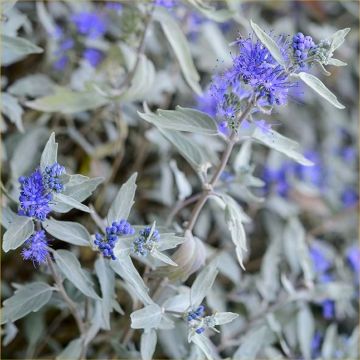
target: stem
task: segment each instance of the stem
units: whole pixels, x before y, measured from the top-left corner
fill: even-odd
[[[220,163],[217,168],[208,186],[204,189],[202,194],[195,206],[193,210],[190,218],[189,223],[186,229],[192,231],[194,227],[202,209],[210,195],[211,190],[216,184],[226,166],[229,159],[234,146],[237,140],[237,135],[236,131],[233,131],[230,137],[225,150],[222,156]],[[255,104],[255,98],[249,101],[247,106],[240,116],[238,120],[239,127],[241,122],[246,118]]]
[[[77,310],[76,305],[71,299],[66,292],[66,291],[62,283],[62,281],[59,275],[49,254],[47,256],[47,261],[49,265],[50,270],[53,277],[57,286],[57,288],[59,292],[68,306],[76,322],[81,336],[85,334],[85,326]]]

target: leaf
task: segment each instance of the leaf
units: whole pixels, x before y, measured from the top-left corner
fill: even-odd
[[[160,233],[160,239],[157,245],[157,250],[162,251],[173,248],[180,244],[181,244],[185,241],[185,237],[176,236],[175,234],[167,233]]]
[[[267,48],[273,57],[279,64],[285,68],[286,66],[283,57],[279,48],[275,41],[264,31],[255,23],[251,20],[250,19],[250,23],[252,28],[256,35],[264,46]]]
[[[322,97],[325,99],[337,108],[342,109],[346,108],[338,101],[336,96],[322,83],[320,79],[319,79],[313,75],[304,72],[300,72],[298,75],[302,81],[316,92]]]
[[[339,30],[332,35],[329,40],[330,40],[331,44],[330,51],[331,53],[338,48],[343,44],[346,36],[349,32],[352,29],[348,28],[343,29]]]
[[[136,183],[137,173],[134,173],[127,181],[127,182],[122,185],[118,193],[109,210],[107,217],[108,224],[111,225],[113,221],[118,221],[122,219],[127,220],[134,202],[134,198],[136,189],[137,188]]]
[[[69,243],[80,246],[89,246],[91,243],[91,237],[89,233],[86,228],[82,225],[76,222],[64,221],[60,221],[52,219],[47,219],[43,223],[43,227],[49,234],[53,236],[57,239],[62,240]]]
[[[244,219],[243,212],[241,208],[234,199],[227,195],[221,194],[222,198],[226,205],[225,210],[225,220],[231,235],[232,240],[235,246],[236,253],[240,266],[245,270],[243,263],[243,251],[247,251],[246,240],[246,234],[242,223]]]
[[[196,309],[200,305],[207,294],[210,290],[213,284],[218,273],[217,265],[213,262],[204,268],[196,278],[191,288],[190,295],[190,300],[192,308]]]
[[[23,110],[18,101],[15,97],[5,92],[3,93],[2,94],[2,102],[1,111],[4,115],[8,117],[11,122],[16,125],[17,129],[21,132],[25,132],[24,131],[22,120]]]
[[[55,260],[61,271],[68,280],[78,289],[85,295],[92,298],[96,300],[100,300],[100,298],[93,289],[93,285],[88,278],[82,269],[80,263],[74,254],[69,251],[65,250],[58,250],[54,252],[54,256]]]
[[[171,160],[169,164],[172,171],[173,171],[178,191],[178,198],[179,200],[183,200],[190,196],[192,192],[192,188],[186,176],[182,171],[178,169],[177,164],[175,160]]]
[[[234,354],[232,359],[239,359],[253,360],[257,359],[257,355],[260,350],[271,343],[274,338],[272,331],[266,326],[264,325],[247,333],[242,339],[241,344]]]
[[[140,345],[140,351],[142,360],[152,360],[154,352],[156,347],[157,339],[157,335],[155,330],[154,329],[150,329],[144,331],[141,336]]]
[[[151,255],[155,258],[163,262],[172,266],[178,266],[171,258],[157,250],[158,249],[155,249],[151,251]]]
[[[2,247],[4,252],[8,252],[9,250],[13,250],[17,248],[23,244],[34,232],[34,224],[32,218],[27,217],[23,216],[16,216],[12,221],[8,229],[4,234]]]
[[[214,321],[215,319],[215,324],[217,325],[221,325],[226,324],[231,322],[239,316],[238,314],[230,312],[218,312],[220,313],[215,313],[213,316]]]
[[[131,320],[131,327],[134,329],[138,329],[145,328],[143,329],[153,328],[157,328],[160,323],[162,316],[162,310],[160,306],[154,303],[146,306],[139,310],[134,311],[130,316]]]
[[[105,325],[105,330],[110,330],[110,314],[112,311],[112,302],[115,297],[115,280],[114,273],[110,267],[109,262],[105,260],[101,255],[95,262],[95,269],[100,285],[102,295],[102,299],[101,303],[102,313]]]
[[[81,203],[73,198],[67,195],[60,193],[55,193],[53,196],[53,200],[58,202],[63,203],[71,207],[71,208],[75,208],[82,211],[90,213],[93,211],[85,205]]]
[[[321,355],[323,359],[332,359],[332,357],[336,348],[337,332],[337,324],[335,323],[331,323],[333,324],[329,325],[326,331],[324,339],[321,350]]]
[[[60,112],[66,114],[71,114],[85,111],[98,108],[108,103],[110,100],[103,97],[94,91],[89,91],[77,92],[61,87],[56,87],[54,94],[36,99],[32,101],[27,101],[25,105],[33,109],[46,112]]]
[[[36,312],[46,304],[50,299],[52,294],[53,288],[45,283],[41,282],[34,282],[29,284],[28,284],[21,287],[15,291],[14,295],[3,302],[4,307],[2,309],[1,323],[3,324],[10,321],[13,322],[23,317],[32,312]]]
[[[155,20],[159,21],[163,31],[173,50],[179,62],[181,69],[186,80],[190,87],[199,95],[201,95],[202,91],[199,84],[200,77],[197,71],[192,59],[191,54],[188,43],[186,38],[182,32],[181,29],[172,16],[164,9],[158,7],[155,12],[154,17]]]
[[[232,17],[233,13],[233,12],[229,10],[224,8],[222,9],[216,9],[216,8],[202,2],[204,1],[201,0],[185,0],[194,7],[208,18],[217,22],[224,22]]]
[[[196,172],[205,172],[209,166],[210,162],[207,155],[203,149],[193,141],[192,142],[189,138],[177,131],[158,128],[161,134],[169,141],[175,146],[180,153],[190,164]]]
[[[311,359],[311,345],[314,333],[314,319],[312,313],[307,304],[301,304],[301,308],[297,315],[297,333],[301,352],[305,360]]]
[[[158,127],[165,129],[181,131],[185,131],[207,135],[218,135],[218,130],[215,121],[209,116],[201,111],[189,108],[183,108],[177,105],[176,110],[163,110],[159,109],[156,114],[152,113],[138,113],[141,118],[153,124]]]
[[[49,35],[51,35],[55,33],[56,29],[56,25],[54,21],[50,15],[49,14],[46,8],[44,3],[40,2],[36,2],[36,7],[38,18],[46,31]]]
[[[9,207],[4,207],[2,208],[1,209],[1,223],[4,228],[7,229],[9,228],[11,224],[17,216]]]
[[[47,95],[53,91],[55,84],[49,77],[43,74],[33,74],[21,78],[15,81],[8,89],[9,93],[19,97],[26,97],[24,96],[33,97],[38,97]],[[38,2],[37,2],[37,4],[43,4]]]
[[[4,336],[2,342],[3,346],[5,347],[8,345],[15,339],[18,332],[18,328],[11,322],[7,322],[4,328]]]
[[[55,142],[55,134],[56,133],[52,132],[42,153],[40,163],[40,167],[41,171],[45,171],[45,168],[52,165],[57,162],[58,143]]]
[[[111,268],[131,286],[134,290],[137,296],[142,302],[144,304],[152,304],[153,302],[148,293],[148,289],[145,284],[143,280],[137,271],[131,260],[130,256],[121,258],[121,260],[114,260],[110,262]]]
[[[344,62],[340,60],[334,58],[330,58],[327,63],[327,65],[331,65],[340,67],[341,66],[347,66],[347,63]]]
[[[83,339],[79,338],[71,341],[56,358],[58,360],[68,360],[70,359],[75,360],[80,359],[81,355]]]
[[[43,49],[33,44],[27,40],[22,38],[5,35],[3,34],[1,37],[2,49],[1,62],[2,66],[7,66],[12,64],[25,58],[27,55],[37,53],[42,53]]]
[[[216,352],[216,351],[215,347],[207,337],[203,335],[196,334],[192,336],[191,341],[198,346],[205,355],[208,360],[215,360],[220,358]]]

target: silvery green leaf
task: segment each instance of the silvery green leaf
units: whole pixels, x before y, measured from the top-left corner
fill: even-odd
[[[134,173],[121,187],[109,210],[107,217],[108,224],[111,225],[112,222],[121,220],[122,219],[127,220],[131,209],[134,203],[134,199],[136,188],[136,183],[137,173]]]
[[[181,133],[176,131],[159,128],[160,133],[169,141],[175,146],[180,153],[190,164],[196,172],[205,172],[209,166],[210,162],[206,153],[204,149],[202,148],[196,143],[186,136]]]
[[[327,299],[338,300],[349,300],[353,293],[353,289],[351,285],[346,283],[337,281],[333,281],[333,282],[318,284],[310,291],[311,298],[315,301],[323,301]]]
[[[195,334],[191,337],[191,341],[199,347],[204,354],[208,360],[215,360],[220,359],[219,355],[217,354],[216,349],[215,347],[207,337],[201,334]]]
[[[63,203],[66,205],[70,206],[70,208],[75,208],[82,211],[90,213],[93,211],[90,208],[83,204],[78,201],[70,196],[66,195],[62,193],[54,193],[53,198],[54,201],[59,203]],[[55,208],[54,206],[54,210],[56,211]]]
[[[197,308],[202,302],[205,297],[212,286],[218,273],[218,269],[217,268],[216,263],[213,262],[208,265],[204,267],[197,277],[192,285],[190,293],[190,301],[193,308]]]
[[[198,110],[176,106],[176,110],[163,110],[159,109],[156,113],[138,113],[141,118],[153,124],[158,127],[165,129],[198,133],[206,135],[217,135],[218,133],[217,126],[214,120],[207,114]]]
[[[55,134],[56,133],[52,132],[46,145],[42,153],[40,163],[40,167],[41,171],[44,171],[47,166],[50,166],[54,164],[57,160],[58,143],[55,142]]]
[[[2,49],[2,53],[1,60],[2,66],[7,66],[12,64],[25,58],[27,55],[37,53],[42,53],[43,49],[35,45],[29,41],[25,39],[17,37],[10,36],[3,34],[1,37]]]
[[[313,75],[304,72],[300,72],[298,75],[302,81],[320,95],[337,108],[342,109],[346,108],[338,101],[336,96],[322,83],[322,81]]]
[[[202,92],[199,83],[200,77],[197,71],[192,59],[191,54],[187,40],[181,29],[172,16],[164,9],[158,7],[155,12],[154,16],[155,20],[159,21],[164,33],[172,48],[179,62],[181,69],[186,80],[189,85],[197,94],[201,95]]]
[[[5,14],[7,14],[15,5],[17,1],[18,0],[5,0],[7,1],[3,1],[2,6],[2,12]]]
[[[98,296],[93,288],[93,284],[91,283],[83,270],[79,261],[74,254],[69,251],[65,250],[58,250],[54,252],[54,258],[59,268],[66,278],[77,288],[85,295],[92,298],[96,300],[100,300],[100,297]]]
[[[70,359],[75,360],[80,359],[81,355],[83,340],[80,338],[71,341],[56,358],[58,360],[66,360]]]
[[[300,264],[304,275],[305,280],[308,284],[311,283],[314,278],[314,273],[311,259],[309,249],[306,243],[306,237],[305,230],[300,222],[297,217],[293,217],[289,219],[287,224],[284,230],[284,242],[285,250],[288,256],[287,258],[295,274]]]
[[[97,187],[104,179],[103,177],[90,178],[80,175],[71,175],[70,180],[65,186],[64,194],[73,198],[80,202],[84,201],[87,198],[93,193]]]
[[[103,318],[105,323],[105,329],[110,330],[110,313],[112,310],[112,303],[114,299],[115,295],[115,280],[114,273],[110,268],[108,260],[106,260],[101,256],[95,261],[95,268],[96,274],[99,280],[101,290],[102,298],[101,305]]]
[[[142,360],[151,360],[153,359],[153,355],[155,351],[157,340],[157,334],[155,330],[153,329],[148,329],[143,332],[141,336],[140,344],[140,348],[141,356]]]
[[[7,322],[4,328],[4,337],[2,341],[3,346],[5,347],[14,340],[18,332],[18,328],[11,322]]]
[[[38,18],[48,34],[54,34],[56,30],[56,25],[54,21],[48,12],[46,8],[44,3],[40,2],[36,2],[36,7]]]
[[[299,163],[305,166],[311,166],[314,164],[302,155],[302,154],[298,152],[299,144],[296,142],[284,136],[273,130],[269,130],[265,132],[261,128],[256,127],[252,134],[252,138],[267,146],[280,152]]]
[[[43,226],[46,231],[57,239],[62,240],[71,244],[82,246],[89,246],[91,243],[91,237],[89,233],[86,228],[82,225],[76,222],[64,221],[60,221],[52,219],[47,219],[43,222]]]
[[[334,58],[330,58],[327,63],[327,65],[340,66],[347,66],[347,63],[344,62],[340,60]]]
[[[344,42],[346,36],[349,32],[352,29],[348,28],[344,28],[346,29],[339,30],[332,35],[329,40],[330,40],[331,44],[330,52],[332,52],[342,45]]]
[[[11,122],[16,125],[17,129],[21,132],[25,131],[24,130],[23,126],[22,119],[23,110],[18,101],[16,98],[8,93],[4,92],[3,94],[2,92],[2,104],[1,111],[4,115],[8,117]]]
[[[311,345],[314,333],[315,327],[313,315],[309,307],[305,304],[301,304],[301,307],[297,315],[297,331],[300,349],[303,356],[305,360],[311,359]]]
[[[190,289],[186,288],[182,289],[180,294],[176,295],[165,300],[165,302],[161,305],[167,310],[172,311],[176,311],[182,313],[186,311],[191,307],[190,300]]]
[[[222,265],[219,268],[219,272],[230,279],[233,283],[237,284],[240,281],[241,277],[241,273],[239,269],[237,261],[234,258],[229,252],[222,251],[218,256],[218,263]]]
[[[359,354],[359,348],[358,344],[359,334],[359,326],[356,326],[348,340],[347,345],[347,354],[350,359],[354,359],[358,358]]]
[[[15,291],[14,295],[3,302],[2,314],[1,319],[1,323],[3,324],[10,321],[13,322],[25,316],[31,312],[36,312],[42,307],[50,300],[52,293],[54,289],[45,283],[41,282],[34,282],[23,286],[19,289]]]
[[[242,223],[244,218],[242,214],[243,212],[241,208],[234,199],[227,195],[222,194],[222,198],[226,205],[225,210],[225,220],[231,235],[232,240],[235,246],[236,253],[240,266],[245,270],[243,263],[243,251],[247,251],[246,240],[246,234]]]
[[[323,359],[332,359],[333,357],[334,352],[336,349],[337,329],[337,325],[338,324],[335,323],[331,324],[327,327],[325,335],[321,349],[321,355]]]
[[[229,10],[224,8],[222,9],[216,9],[215,7],[211,6],[207,3],[205,3],[201,0],[185,0],[194,7],[208,18],[217,22],[224,22],[232,17],[233,13],[233,12]]]
[[[45,112],[60,112],[66,114],[72,114],[98,108],[108,103],[109,100],[101,96],[96,91],[89,91],[77,92],[61,87],[56,87],[54,94],[42,97],[32,101],[27,101],[25,105],[33,109]]]
[[[251,150],[251,146],[252,144],[251,139],[247,139],[249,140],[244,141],[234,161],[233,166],[234,169],[236,173],[239,173],[241,169],[250,165]]]
[[[14,95],[23,97],[27,96],[32,97],[38,97],[47,95],[52,92],[55,84],[48,76],[38,73],[40,74],[35,74],[26,76],[15,81],[8,89],[9,93]]]
[[[1,222],[2,226],[6,229],[8,229],[17,216],[9,207],[5,207],[1,208]]]
[[[32,218],[27,217],[23,216],[15,216],[7,230],[4,234],[2,247],[4,252],[8,252],[10,250],[14,250],[20,246],[33,234],[34,230],[34,224]]]
[[[132,244],[135,238],[135,236],[130,236],[132,237],[123,237],[122,236],[121,241],[116,242],[114,249],[114,254],[118,259],[127,258],[131,253],[132,248]]]
[[[134,291],[139,299],[144,304],[152,304],[153,302],[148,293],[148,289],[145,284],[143,280],[134,266],[129,256],[125,257],[120,260],[115,260],[110,262],[110,265],[113,270],[128,283],[133,287]]]
[[[140,329],[157,328],[160,323],[162,316],[162,310],[160,306],[154,303],[149,305],[148,305],[143,308],[139,310],[134,311],[130,316],[131,320],[131,327],[134,329]]]
[[[241,344],[234,354],[233,359],[239,360],[243,359],[250,360],[255,360],[259,351],[273,341],[274,336],[271,330],[265,325],[251,331],[245,335],[242,339]]]
[[[279,48],[275,41],[263,30],[255,23],[251,20],[250,19],[250,23],[252,28],[256,35],[264,46],[267,48],[273,57],[279,64],[285,68],[286,66],[283,57]]]
[[[171,258],[157,250],[158,249],[154,249],[151,251],[151,255],[155,258],[163,262],[172,266],[178,266]]]
[[[192,192],[192,188],[186,176],[182,171],[178,169],[177,164],[175,160],[171,160],[169,164],[174,174],[175,180],[178,190],[178,198],[179,200],[183,200],[189,196]]]
[[[162,251],[173,248],[180,244],[181,244],[185,241],[185,237],[176,236],[175,234],[167,233],[160,233],[160,239],[157,245],[157,250]]]
[[[221,325],[226,324],[231,322],[239,316],[238,314],[230,312],[218,312],[220,313],[215,313],[213,316],[214,321],[215,319],[215,324],[217,325]]]

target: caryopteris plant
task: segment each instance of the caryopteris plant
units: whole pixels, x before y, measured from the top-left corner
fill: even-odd
[[[333,249],[312,239],[322,228],[306,233],[298,206],[291,196],[294,184],[307,184],[307,194],[325,189],[327,176],[316,152],[302,151],[298,143],[277,131],[278,114],[305,97],[319,95],[321,102],[338,109],[345,108],[318,76],[346,63],[333,57],[351,29],[343,29],[324,39],[316,39],[301,32],[286,34],[265,30],[250,19],[250,34],[243,31],[231,42],[231,56],[212,70],[211,79],[203,93],[188,41],[196,42],[199,24],[220,37],[211,20],[200,20],[200,14],[221,23],[235,16],[234,9],[216,9],[199,1],[157,1],[134,3],[123,2],[84,3],[84,9],[67,3],[47,4],[38,1],[34,6],[49,38],[48,60],[55,77],[61,72],[70,77],[58,86],[43,75],[33,75],[51,90],[47,94],[40,85],[34,94],[25,82],[4,93],[3,105],[30,108],[33,114],[43,113],[31,131],[5,143],[12,160],[3,193],[2,225],[5,229],[2,245],[4,251],[33,264],[31,276],[21,283],[14,278],[3,289],[2,322],[6,346],[18,336],[29,344],[24,350],[14,351],[15,356],[65,359],[106,358],[242,359],[269,358],[352,358],[356,352],[357,328],[345,338],[340,336],[340,328],[348,315],[354,316],[354,286],[346,283],[350,273],[359,269],[359,249],[348,246],[345,260],[335,259]],[[20,61],[29,53],[40,53],[41,48],[9,32],[4,35],[5,66]],[[80,146],[98,177],[71,174],[75,164],[65,146],[70,141]],[[257,208],[264,206],[262,223],[268,238],[264,246],[261,267],[254,271],[251,259],[252,243],[259,236]],[[119,188],[114,186],[120,163],[134,142],[141,150],[141,158],[132,158],[125,167],[127,180]],[[261,153],[270,147],[271,161],[259,175],[253,147]],[[347,188],[336,203],[336,194],[328,201],[345,206],[357,204],[357,195]],[[46,145],[42,145],[51,113],[60,114],[56,119]],[[155,160],[143,175],[141,171],[147,150]],[[26,125],[14,119],[14,110],[3,112],[22,132]],[[156,37],[161,28],[170,45],[164,50]],[[164,91],[179,91],[180,95],[158,102]],[[64,341],[55,334],[65,326],[71,327]],[[189,91],[196,95],[197,105],[182,99]],[[149,206],[151,198],[166,207],[165,211]],[[10,19],[21,12],[9,6],[6,10]],[[156,187],[143,180],[155,172]],[[43,147],[41,155],[28,148],[32,144]],[[168,67],[168,52],[178,60]],[[293,112],[288,122],[302,122]],[[318,312],[330,323],[314,320]],[[105,137],[111,140],[104,146],[95,146]],[[149,41],[149,59],[144,53]],[[153,150],[143,146],[155,143]],[[124,142],[130,130],[129,144]],[[82,203],[92,198],[90,206]]]

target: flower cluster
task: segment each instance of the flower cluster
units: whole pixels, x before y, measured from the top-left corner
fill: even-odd
[[[50,205],[52,198],[52,191],[59,192],[63,191],[64,187],[59,176],[65,173],[65,169],[57,163],[52,164],[54,165],[47,166],[43,173],[38,169],[34,171],[31,175],[27,177],[23,176],[19,178],[20,188],[20,194],[19,199],[20,205],[18,214],[24,216],[32,217],[43,222],[51,210]]]
[[[137,237],[134,241],[132,245],[132,250],[136,255],[141,256],[147,256],[156,246],[160,239],[160,235],[157,229],[153,229],[149,226],[142,229],[144,230],[139,231],[139,237]]]
[[[330,267],[331,269],[331,264],[325,256],[319,247],[313,245],[310,250],[310,254],[312,259],[315,271],[317,273],[318,279],[320,283],[325,284],[333,281],[333,277],[329,272]],[[327,319],[331,319],[334,317],[335,307],[335,302],[330,299],[325,299],[322,303],[323,318]]]
[[[52,164],[54,165],[48,166],[46,167],[44,172],[43,174],[43,178],[44,186],[51,191],[60,192],[64,191],[64,187],[61,181],[60,176],[64,174],[65,172],[65,168],[57,163]]]
[[[305,67],[305,62],[303,62],[307,59],[309,51],[314,48],[315,48],[315,44],[311,36],[304,36],[304,34],[300,32],[293,36],[292,42],[293,54],[295,62],[296,63],[301,67]]]
[[[106,19],[102,16],[95,12],[80,12],[72,15],[72,21],[76,27],[78,33],[87,37],[91,39],[95,39],[100,37],[100,36],[104,35],[107,29]]]
[[[41,264],[46,262],[46,258],[49,253],[47,248],[48,244],[44,230],[42,230],[34,233],[30,238],[25,241],[25,246],[22,252],[23,259],[27,260],[31,260],[35,263]]]
[[[204,313],[205,313],[205,307],[201,304],[196,310],[188,312],[187,315],[187,320],[190,327],[194,328],[196,333],[199,334],[203,333],[205,331],[205,327],[201,325]]]
[[[163,7],[169,9],[173,8],[176,5],[177,1],[175,0],[154,0],[154,4],[157,6]]]
[[[28,177],[23,176],[19,178],[20,188],[20,194],[19,198],[20,206],[18,213],[20,215],[32,217],[43,222],[51,210],[49,204],[52,199],[52,194],[48,191],[44,185],[43,178],[41,171],[38,169]]]
[[[110,257],[115,261],[116,257],[113,252],[115,244],[118,239],[118,237],[128,235],[134,235],[135,231],[130,224],[125,220],[121,220],[117,222],[113,222],[111,226],[106,227],[105,231],[106,235],[104,236],[98,233],[95,234],[95,239],[94,243],[99,249],[105,257]]]

